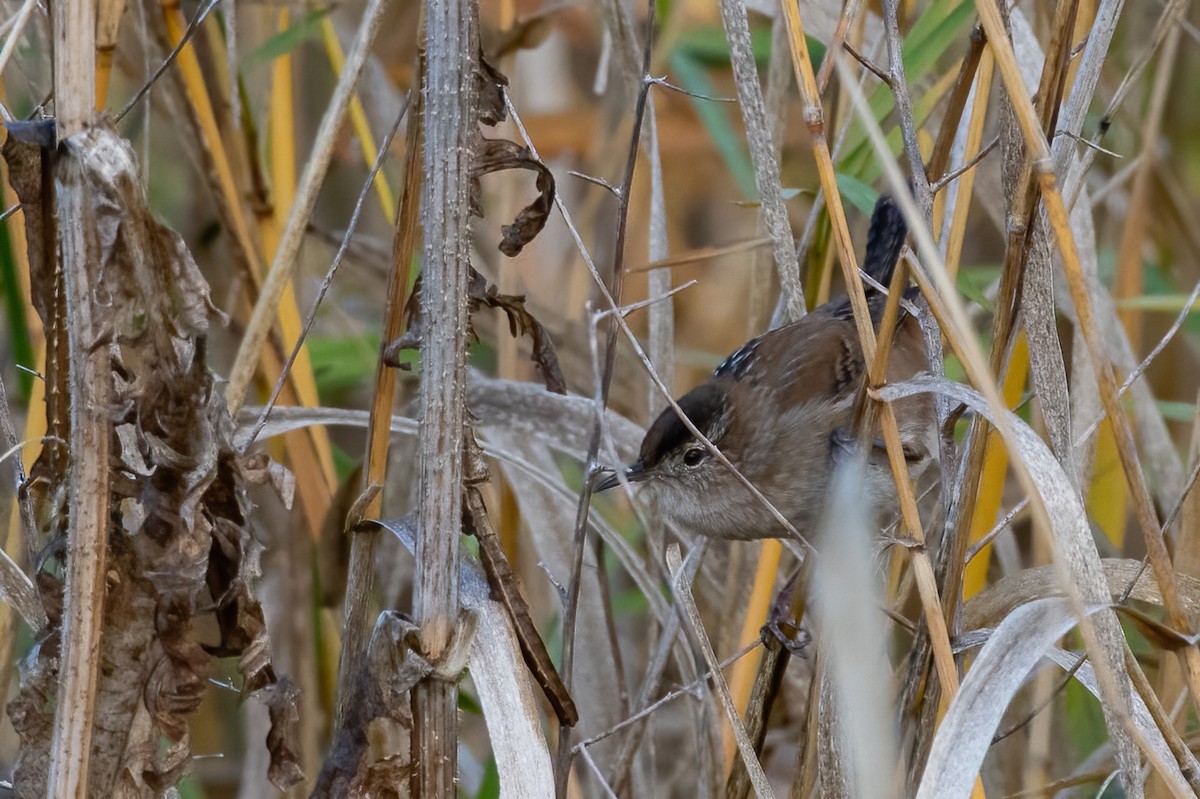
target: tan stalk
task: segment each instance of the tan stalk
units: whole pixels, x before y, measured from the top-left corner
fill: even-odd
[[[1131,425],[1117,394],[1117,382],[1112,363],[1106,354],[1093,316],[1090,296],[1069,225],[1069,216],[1057,186],[1057,175],[1047,142],[1022,79],[1011,47],[1005,35],[999,12],[993,0],[976,0],[981,19],[992,43],[1000,73],[1009,92],[1040,183],[1043,197],[1058,245],[1081,332],[1095,371],[1104,408],[1111,422],[1152,569],[1162,591],[1169,622],[1176,630],[1187,631],[1190,625],[1179,601],[1174,570],[1140,467]],[[1194,647],[1184,647],[1179,654],[1194,705],[1200,702],[1200,652]]]
[[[464,435],[466,383],[467,295],[470,264],[469,218],[470,212],[469,190],[473,144],[478,135],[476,74],[479,45],[475,2],[456,0],[430,0],[426,5],[425,55],[427,60],[423,83],[425,125],[422,158],[421,224],[424,236],[422,290],[420,478],[418,516],[421,533],[416,549],[416,570],[413,592],[413,617],[420,630],[422,655],[437,668],[412,689],[411,701],[414,719],[410,750],[415,768],[411,783],[414,796],[424,799],[451,799],[457,795],[457,673],[445,664],[459,621],[459,544],[463,522]]]
[[[94,268],[100,260],[98,233],[89,227],[88,198],[77,180],[67,185],[56,175],[55,188],[60,237],[62,279],[65,289],[69,348],[70,426],[68,532],[61,630],[61,656],[47,788],[48,796],[81,799],[90,796],[89,779],[100,646],[106,592],[109,516],[110,403],[112,374],[109,348],[94,346],[103,335],[93,311]],[[55,7],[53,56],[57,136],[66,148],[88,147],[83,135],[95,116],[95,4],[89,0],[80,0]],[[81,156],[69,153],[59,157],[73,160]]]
[[[784,3],[797,82],[801,89],[805,119],[813,138],[813,150],[827,206],[865,360],[872,365],[872,383],[880,386],[883,381],[878,372],[876,339],[861,282],[858,278],[858,267],[836,179],[836,173],[825,136],[822,111],[798,7],[791,3]],[[913,540],[911,552],[923,611],[929,626],[939,678],[951,694],[958,688],[958,677],[932,566],[924,544],[924,535],[905,462],[894,411],[885,403],[879,411],[889,459],[896,476],[905,526]],[[843,81],[854,82],[848,70],[843,73]]]
[[[323,116],[310,154],[301,177],[297,200],[293,205],[277,251],[261,288],[261,292],[238,349],[226,391],[226,398],[231,414],[236,414],[243,404],[257,365],[266,346],[282,300],[298,265],[299,250],[321,186],[331,161],[337,138],[336,133],[343,120],[356,84],[382,20],[382,12],[386,5],[382,0],[371,0],[367,6],[345,70],[342,74]]]
[[[384,363],[384,353],[389,343],[403,334],[413,258],[418,246],[418,224],[422,178],[421,155],[423,148],[422,125],[424,117],[423,94],[417,90],[407,123],[404,181],[393,244],[393,261],[388,280],[383,332],[376,364],[364,467],[364,490],[372,491],[385,485],[392,416],[397,387],[394,371]],[[368,609],[373,590],[378,526],[347,531],[351,536],[343,631],[342,652],[338,668],[338,685],[334,727],[335,735],[347,725],[357,709],[349,705],[355,700],[353,685],[365,656],[372,626]],[[377,518],[381,515],[383,492],[378,490],[364,508],[363,518]]]

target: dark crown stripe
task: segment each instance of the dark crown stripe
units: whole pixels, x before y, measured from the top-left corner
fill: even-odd
[[[650,427],[643,441],[640,453],[640,460],[646,468],[652,467],[673,451],[695,439],[673,408],[668,406]],[[724,409],[725,389],[721,386],[706,382],[677,400],[679,407],[699,430],[711,436]]]

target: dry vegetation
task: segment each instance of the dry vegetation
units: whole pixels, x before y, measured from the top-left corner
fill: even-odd
[[[1187,796],[1200,793],[1200,514],[1196,299],[1200,291],[1200,106],[1194,102],[1200,15],[1183,0],[783,0],[440,0],[322,4],[1,0],[0,95],[6,120],[0,262],[7,344],[0,349],[0,411],[7,522],[0,567],[1,759],[17,796],[50,796],[496,796]],[[946,425],[940,508],[919,518],[911,486],[900,485],[905,524],[891,531],[867,530],[854,484],[838,481],[825,523],[803,542],[705,543],[663,526],[632,497],[591,495],[596,470],[632,460],[645,422],[748,338],[851,286],[878,192],[900,199],[912,233],[906,261],[939,374],[872,391],[882,439],[895,440],[887,403],[916,391],[936,394]],[[868,359],[890,332],[859,327]]]

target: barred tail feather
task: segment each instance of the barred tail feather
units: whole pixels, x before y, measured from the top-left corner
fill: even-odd
[[[875,206],[870,223],[865,254],[862,265],[864,272],[885,287],[889,285],[899,258],[901,250],[907,237],[908,229],[901,210],[891,197],[885,194],[881,194]],[[869,285],[866,293],[871,294],[872,290]]]

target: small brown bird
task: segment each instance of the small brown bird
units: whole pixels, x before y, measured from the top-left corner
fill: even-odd
[[[823,304],[802,319],[751,340],[722,363],[708,381],[677,400],[687,417],[802,534],[813,530],[824,508],[834,460],[850,433],[854,406],[866,367],[847,296]],[[746,540],[787,535],[768,509],[686,428],[673,408],[668,407],[646,431],[638,461],[624,469],[625,480],[643,484],[665,521],[679,529],[711,537]],[[894,403],[905,456],[919,492],[937,480],[938,436],[934,404],[927,394]],[[881,195],[872,217],[862,269],[884,287],[889,284],[908,231],[899,209],[889,197]],[[928,369],[929,364],[917,319],[905,313],[896,329],[887,380],[900,382]],[[880,511],[881,524],[898,515],[895,487],[881,440],[869,457],[864,492]],[[887,296],[867,286],[868,303],[876,326],[882,315]],[[620,484],[615,472],[595,486],[599,492]]]

